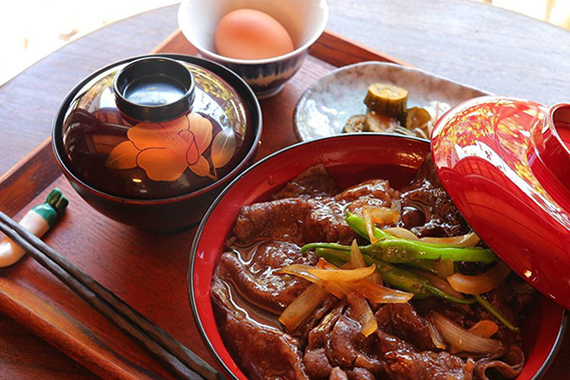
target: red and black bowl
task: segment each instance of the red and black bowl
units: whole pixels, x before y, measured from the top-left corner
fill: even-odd
[[[194,316],[205,343],[227,375],[234,379],[247,379],[234,360],[225,345],[217,325],[210,294],[212,277],[219,258],[226,248],[226,239],[232,235],[232,229],[241,207],[265,200],[306,169],[322,163],[341,187],[347,187],[373,177],[388,179],[392,187],[398,188],[408,183],[430,150],[430,143],[425,140],[401,136],[374,134],[355,134],[335,136],[298,144],[282,150],[257,163],[237,177],[220,195],[207,212],[198,229],[192,246],[188,279],[189,293]],[[527,360],[525,367],[517,380],[537,379],[542,375],[554,357],[562,340],[567,318],[566,310],[541,294],[533,302],[522,327],[523,347]]]
[[[101,213],[121,223],[152,231],[175,231],[197,223],[223,188],[252,162],[259,144],[262,127],[262,117],[259,103],[250,87],[238,76],[223,66],[207,60],[190,56],[168,54],[136,57],[112,64],[97,71],[78,84],[63,101],[53,125],[52,142],[57,162],[74,189],[92,206]]]

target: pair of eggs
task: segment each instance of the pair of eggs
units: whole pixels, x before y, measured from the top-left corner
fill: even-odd
[[[253,60],[267,59],[283,55],[294,51],[294,45],[291,37],[287,31],[277,20],[263,12],[251,9],[240,9],[227,14],[220,20],[215,33],[215,44],[218,54],[234,59]]]

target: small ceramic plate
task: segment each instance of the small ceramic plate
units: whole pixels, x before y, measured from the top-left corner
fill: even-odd
[[[341,133],[347,119],[351,116],[357,114],[365,114],[367,109],[363,102],[369,85],[376,82],[389,83],[405,88],[409,91],[408,107],[417,106],[427,108],[434,117],[437,113],[440,116],[452,106],[468,99],[490,94],[475,88],[469,87],[417,69],[406,68],[399,65],[377,62],[365,62],[343,67],[330,73],[314,83],[301,97],[296,107],[294,115],[294,129],[297,136],[301,141],[308,141]]]

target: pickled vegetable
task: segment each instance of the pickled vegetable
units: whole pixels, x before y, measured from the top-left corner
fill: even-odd
[[[355,133],[364,131],[365,127],[365,123],[366,115],[352,115],[347,121],[343,129],[343,133]]]
[[[403,125],[405,125],[406,121],[408,91],[405,89],[391,84],[381,83],[374,83],[369,86],[364,102],[371,112],[373,111],[380,115],[391,117],[399,121]]]
[[[407,110],[406,123],[405,125],[407,129],[412,131],[421,137],[425,138],[429,138],[431,131],[430,132],[431,124],[431,116],[427,110],[423,108],[413,107]]]
[[[364,126],[364,131],[373,132],[390,133],[394,133],[399,126],[398,121],[391,117],[386,116],[375,112],[369,112],[366,116]]]

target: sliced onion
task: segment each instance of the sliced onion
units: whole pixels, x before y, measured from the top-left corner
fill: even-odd
[[[308,288],[287,307],[280,316],[279,321],[286,327],[288,331],[295,331],[303,321],[307,319],[320,304],[324,301],[328,294],[328,292],[320,286],[316,284],[313,284]]]
[[[367,267],[352,269],[320,269],[308,266],[306,270],[310,274],[324,281],[349,282],[361,280],[366,278],[373,274],[377,267],[373,264],[373,265]]]
[[[329,262],[325,259],[321,257],[318,262],[316,266],[317,268],[322,269],[339,269],[337,266]]]
[[[410,270],[413,272],[419,276],[419,277],[427,279],[430,283],[440,290],[448,294],[461,299],[465,299],[464,295],[454,289],[446,280],[434,275],[418,270]]]
[[[355,239],[352,242],[350,254],[350,263],[352,268],[361,268],[366,267],[366,264],[363,257],[362,253]]]
[[[373,333],[378,329],[378,325],[375,317],[367,301],[360,295],[354,292],[347,295],[347,300],[358,319],[361,326],[361,332],[366,338]]]
[[[404,303],[409,301],[413,296],[413,294],[406,292],[385,287],[368,280],[363,280],[355,283],[353,288],[360,294],[373,303]]]
[[[458,273],[446,278],[454,290],[466,294],[472,295],[485,293],[497,287],[509,275],[510,269],[502,262],[500,262],[490,270],[480,275],[466,275]]]
[[[401,227],[391,227],[383,230],[397,237],[410,240],[419,240],[419,239],[411,230]]]
[[[374,283],[378,285],[383,286],[384,284],[382,276],[380,272],[376,271],[370,278],[369,280]]]
[[[464,235],[453,237],[435,238],[437,237],[424,237],[419,240],[421,241],[430,243],[443,244],[448,244],[457,247],[474,247],[479,243],[480,239],[473,231],[471,233]]]
[[[400,213],[396,208],[374,207],[366,207],[369,213],[373,222],[381,226],[396,222],[398,220]]]
[[[362,211],[363,220],[364,220],[369,239],[372,244],[379,240],[374,236],[374,229],[377,225],[381,227],[395,222],[398,220],[400,214],[397,208],[375,207],[364,207]]]
[[[353,286],[352,288],[351,283],[343,282],[328,281],[324,281],[323,284],[324,289],[333,295],[337,298],[342,299],[346,298],[346,295],[353,291]]]
[[[432,322],[428,319],[428,331],[431,339],[435,347],[439,349],[444,350],[448,347],[447,346],[440,333]]]
[[[288,274],[296,276],[307,280],[313,283],[322,285],[323,281],[309,272],[308,270],[314,268],[308,265],[298,264],[293,264],[288,266],[281,268],[278,273],[283,274]]]
[[[499,352],[504,348],[500,341],[492,339],[480,337],[471,333],[459,326],[448,318],[436,312],[430,312],[430,318],[432,322],[441,334],[444,339],[456,350],[480,354],[487,354]]]
[[[368,207],[367,209],[366,207],[362,209],[363,218],[368,236],[369,240],[373,245],[375,243],[379,240],[375,237],[374,233],[375,225],[372,219],[371,214]]]
[[[434,269],[438,276],[438,277],[445,278],[452,276],[455,272],[454,261],[450,259],[440,259],[434,261]]]
[[[470,328],[468,331],[473,334],[485,338],[489,338],[495,334],[498,330],[498,325],[494,322],[490,320],[481,320]]]

